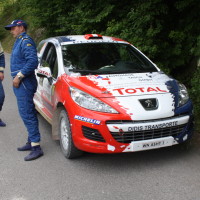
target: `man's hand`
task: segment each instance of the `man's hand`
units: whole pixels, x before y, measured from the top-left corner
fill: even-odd
[[[20,82],[21,82],[17,76],[15,76],[15,78],[13,80],[13,86],[16,88],[18,88],[20,84]]]
[[[3,82],[4,77],[4,73],[2,72],[0,72],[0,80],[2,80]]]

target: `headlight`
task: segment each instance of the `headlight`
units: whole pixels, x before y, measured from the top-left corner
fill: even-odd
[[[186,104],[189,99],[189,97],[186,87],[184,85],[179,83],[179,102],[178,106],[181,106],[185,104],[185,102]]]
[[[104,103],[96,98],[78,89],[73,87],[70,87],[71,96],[74,101],[79,105],[84,108],[101,112],[114,113],[118,113],[117,111],[108,105]]]

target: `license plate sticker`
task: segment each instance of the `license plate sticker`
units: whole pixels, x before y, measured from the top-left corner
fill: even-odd
[[[170,136],[170,137],[161,138],[157,139],[153,139],[149,140],[141,141],[132,142],[125,150],[126,151],[140,151],[144,150],[155,149],[163,147],[172,146],[174,143],[174,138]]]

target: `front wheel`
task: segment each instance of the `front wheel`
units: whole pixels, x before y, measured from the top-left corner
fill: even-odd
[[[67,113],[63,108],[60,113],[59,120],[59,127],[60,143],[61,149],[64,155],[67,159],[71,159],[79,156],[82,155],[82,151],[78,150],[75,146],[73,142],[71,130],[70,125],[69,119]]]

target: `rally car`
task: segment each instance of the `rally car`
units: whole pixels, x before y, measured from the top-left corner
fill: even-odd
[[[76,35],[53,37],[39,42],[38,51],[39,65],[37,71],[38,88],[34,98],[36,108],[52,126],[52,135],[54,140],[60,140],[61,149],[65,157],[69,159],[79,156],[84,152],[101,153],[112,153],[133,152],[170,146],[184,142],[191,138],[193,130],[193,111],[192,103],[188,96],[187,90],[183,84],[165,74],[149,59],[140,51],[130,43],[118,38],[104,36],[97,34],[88,34],[84,35]]]

